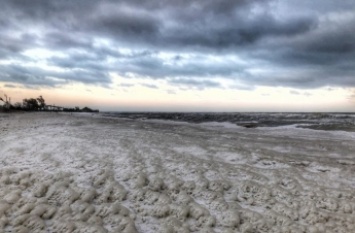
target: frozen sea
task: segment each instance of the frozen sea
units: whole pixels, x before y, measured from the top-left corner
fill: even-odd
[[[355,232],[355,148],[354,115],[346,113],[128,113],[75,114],[53,113],[17,113],[13,114],[0,114],[0,232],[213,232]]]
[[[262,112],[244,112],[235,113],[231,112],[227,113],[220,113],[200,112],[190,113],[173,112],[169,113],[163,112],[106,112],[102,116],[144,120],[156,119],[183,122],[196,123],[228,123],[249,128],[266,127],[291,126],[302,128],[306,128],[324,130],[332,130],[355,131],[355,113],[312,113],[268,112],[270,113]]]

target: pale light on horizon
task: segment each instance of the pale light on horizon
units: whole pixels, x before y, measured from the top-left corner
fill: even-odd
[[[100,87],[93,85],[86,85],[78,83],[74,84],[67,84],[60,87],[31,89],[14,84],[4,83],[0,83],[0,95],[6,94],[12,97],[12,103],[21,102],[25,98],[33,98],[42,95],[48,104],[67,107],[86,106],[104,111],[215,111],[219,112],[224,111],[230,112],[257,111],[276,112],[281,111],[330,112],[334,111],[343,112],[355,111],[355,105],[350,93],[354,93],[354,89],[336,88],[332,88],[326,87],[313,90],[303,90],[281,87],[259,87],[252,90],[218,89],[191,90],[187,89],[186,90],[162,83],[158,86],[145,86],[142,80],[129,83],[126,82],[123,87],[118,84],[124,79],[118,79],[109,87]]]

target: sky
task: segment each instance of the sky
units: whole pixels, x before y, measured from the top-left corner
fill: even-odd
[[[76,106],[87,106],[105,111],[315,111],[355,111],[355,0],[349,0],[200,0],[151,0],[147,1],[131,0],[30,0],[1,0],[0,27],[0,96],[9,95],[13,104],[23,99],[42,95],[48,104],[71,107]]]

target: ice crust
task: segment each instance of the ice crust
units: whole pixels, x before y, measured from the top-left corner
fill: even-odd
[[[132,120],[100,118],[85,114],[30,113],[26,114],[0,115],[0,232],[185,232],[355,232],[355,168],[355,142],[353,133],[323,132],[302,129],[262,129],[226,128],[208,124],[173,124]]]

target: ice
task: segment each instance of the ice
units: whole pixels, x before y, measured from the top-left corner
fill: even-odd
[[[200,123],[201,126],[212,127],[221,127],[233,129],[239,129],[243,127],[239,126],[236,126],[238,125],[228,122],[203,122],[205,123]]]
[[[288,126],[250,129],[224,123],[205,123],[199,124],[110,118],[89,114],[24,113],[3,115],[0,124],[0,232],[195,232],[355,232],[355,191],[354,170],[355,134],[351,132],[333,131],[319,131]]]

